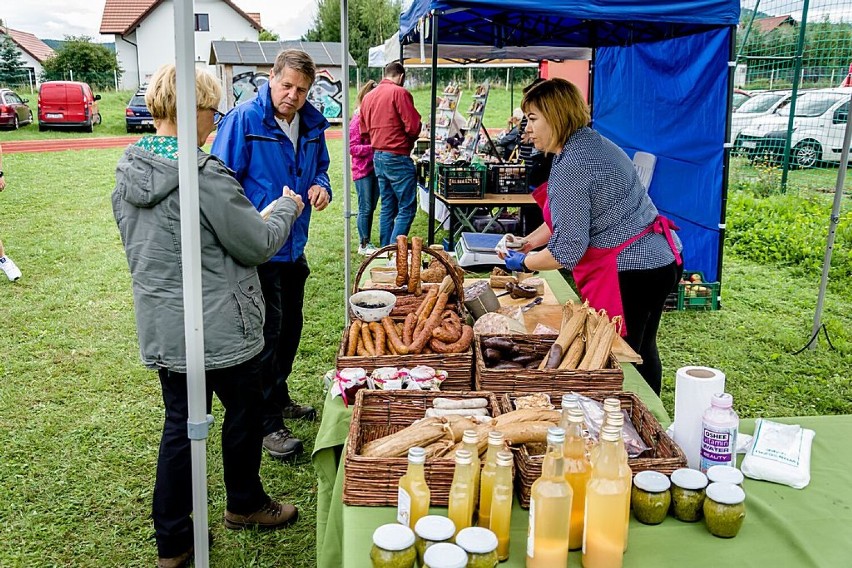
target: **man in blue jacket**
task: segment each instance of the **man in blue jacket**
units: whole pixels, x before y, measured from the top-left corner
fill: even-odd
[[[290,396],[287,382],[299,344],[303,322],[303,304],[305,283],[310,271],[304,254],[312,210],[323,211],[331,200],[331,188],[328,174],[329,158],[324,132],[330,125],[320,112],[305,101],[315,78],[316,68],[310,56],[299,50],[284,50],[277,57],[268,84],[260,87],[257,98],[233,108],[221,121],[211,151],[232,169],[254,206],[261,211],[281,196],[285,186],[301,196],[306,205],[302,214],[293,225],[288,240],[270,261],[257,267],[266,304],[264,331],[265,346],[261,354],[264,388],[264,446],[272,457],[283,459],[297,456],[303,449],[302,441],[294,437],[284,423],[283,418],[313,419],[316,413],[312,407],[297,405]]]

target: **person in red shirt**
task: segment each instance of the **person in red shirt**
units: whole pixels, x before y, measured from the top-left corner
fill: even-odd
[[[380,245],[385,246],[395,241],[397,236],[408,234],[416,212],[416,169],[410,154],[421,130],[421,117],[415,108],[412,95],[402,86],[405,80],[405,69],[400,62],[392,62],[385,66],[383,80],[362,101],[360,113],[360,131],[369,137],[374,153],[373,161],[376,175],[378,179],[381,202],[380,223]]]

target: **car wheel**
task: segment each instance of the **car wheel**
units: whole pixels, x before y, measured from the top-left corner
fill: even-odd
[[[83,128],[85,132],[92,133],[94,130],[94,118],[93,120],[87,123]]]
[[[19,129],[20,126],[18,118],[16,114],[14,117],[13,128],[15,130]]]
[[[45,126],[41,123],[40,124],[39,122],[38,127],[39,132],[43,132],[47,130],[47,127]]]
[[[811,168],[817,165],[821,158],[821,148],[818,142],[812,141],[805,141],[800,143],[793,149],[792,156],[795,165],[800,168],[806,169]]]
[[[94,124],[100,125],[102,122],[102,117],[100,113],[99,113],[95,115],[94,120]]]
[[[32,113],[30,110],[29,113],[28,124],[32,124],[34,122],[34,118]]]

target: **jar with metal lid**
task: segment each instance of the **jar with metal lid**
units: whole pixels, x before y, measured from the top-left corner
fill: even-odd
[[[417,552],[418,561],[422,566],[424,563],[424,555],[426,550],[435,544],[443,542],[450,542],[456,532],[454,523],[449,518],[437,515],[428,515],[419,519],[416,523],[414,529],[416,536],[416,541],[415,545]]]
[[[497,551],[498,541],[496,534],[488,529],[480,527],[469,527],[460,531],[456,537],[456,544],[465,550],[468,556],[467,568],[494,568],[499,562]]]
[[[671,479],[672,510],[675,518],[687,522],[696,522],[701,518],[705,496],[705,489],[707,485],[707,476],[696,469],[682,468],[672,472]]]
[[[373,532],[373,544],[370,554],[373,568],[413,568],[416,560],[415,541],[414,532],[409,528],[400,524],[393,523],[380,526]]]
[[[707,469],[707,476],[709,483],[730,483],[741,486],[744,480],[743,473],[735,467],[722,465],[715,465]]]
[[[462,548],[454,544],[448,543],[437,543],[427,549],[424,558],[423,568],[466,568],[468,560],[468,555]]]
[[[709,484],[706,490],[706,497],[703,507],[705,522],[709,532],[715,536],[723,538],[731,538],[737,535],[742,525],[745,515],[745,494],[741,487],[731,483],[722,483],[718,482]]]
[[[641,471],[634,476],[631,494],[631,504],[635,518],[644,524],[652,525],[661,524],[666,517],[671,504],[670,481],[664,474],[656,471]]]

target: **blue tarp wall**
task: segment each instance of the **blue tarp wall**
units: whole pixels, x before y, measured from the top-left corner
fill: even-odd
[[[728,83],[731,37],[739,18],[739,0],[645,0],[566,0],[446,1],[414,0],[400,18],[400,35],[406,43],[420,41],[421,32],[428,39],[432,31],[427,17],[431,10],[438,10],[438,42],[451,44],[532,46],[540,45],[596,48],[592,100],[593,127],[624,149],[631,158],[638,149],[658,156],[650,193],[657,207],[681,228],[679,234],[684,243],[685,269],[702,271],[707,279],[719,280],[722,237],[718,224],[724,219],[725,179],[724,146],[728,112]]]

